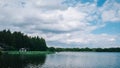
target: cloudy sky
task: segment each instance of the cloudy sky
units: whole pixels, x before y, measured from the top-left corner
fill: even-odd
[[[10,29],[12,31],[20,31],[30,36],[39,36],[45,38],[48,46],[61,47],[106,47],[120,47],[120,0],[0,0],[0,30],[6,29]]]

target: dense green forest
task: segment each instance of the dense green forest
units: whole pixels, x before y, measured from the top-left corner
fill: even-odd
[[[113,48],[87,48],[89,47],[83,48],[59,48],[49,47],[49,50],[52,51],[60,52],[63,51],[73,51],[80,52],[78,51],[83,52],[120,52],[120,48],[119,47]]]
[[[0,31],[0,48],[4,50],[19,50],[21,48],[26,48],[27,50],[34,51],[46,51],[48,47],[47,46],[45,40],[45,39],[37,37],[39,36],[35,37],[31,37],[24,34],[20,32],[15,32],[17,31],[13,32],[9,31],[11,30],[2,30],[4,31]]]

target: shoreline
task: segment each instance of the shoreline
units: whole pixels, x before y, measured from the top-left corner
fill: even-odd
[[[2,55],[6,54],[11,55],[39,55],[48,54],[52,54],[58,52],[98,52],[96,51],[53,51],[55,52],[49,51],[28,51],[24,52],[16,51],[1,51],[0,55],[4,54]],[[109,51],[98,51],[99,53],[102,52],[100,53],[105,52],[111,52]],[[113,53],[116,52],[118,51],[113,51]]]
[[[6,54],[15,55],[34,55],[47,54],[51,54],[55,52],[47,51],[28,51],[24,52],[16,51],[2,51],[2,54]]]

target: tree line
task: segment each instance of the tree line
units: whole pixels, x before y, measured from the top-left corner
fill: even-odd
[[[34,51],[34,50],[37,51],[46,51],[48,47],[47,48],[46,42],[44,38],[39,38],[38,36],[34,37],[28,36],[20,32],[14,31],[16,32],[12,32],[9,30],[2,30],[4,31],[0,31],[0,48],[3,48],[5,50],[19,50],[21,48],[25,48],[29,50]]]
[[[113,48],[87,48],[89,47],[83,48],[59,48],[49,47],[49,50],[52,51],[60,52],[63,51],[70,51],[83,52],[120,52],[120,48],[119,47]]]
[[[12,32],[9,30],[2,30],[4,31],[0,31],[0,51],[2,49],[8,51],[6,50],[10,51],[11,49],[11,51],[15,50],[19,50],[21,48],[26,48],[27,50],[34,51],[48,51],[46,50],[51,51],[55,52],[54,51],[58,52],[63,51],[82,51],[97,52],[120,52],[120,48],[119,47],[113,48],[87,48],[89,47],[83,48],[59,48],[51,47],[47,47],[45,39],[43,38],[37,37],[39,36],[34,37],[28,36],[20,32],[14,31],[16,32]]]

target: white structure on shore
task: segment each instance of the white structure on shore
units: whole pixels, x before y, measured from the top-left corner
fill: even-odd
[[[26,48],[22,48],[18,50],[21,52],[26,52],[28,50]]]

